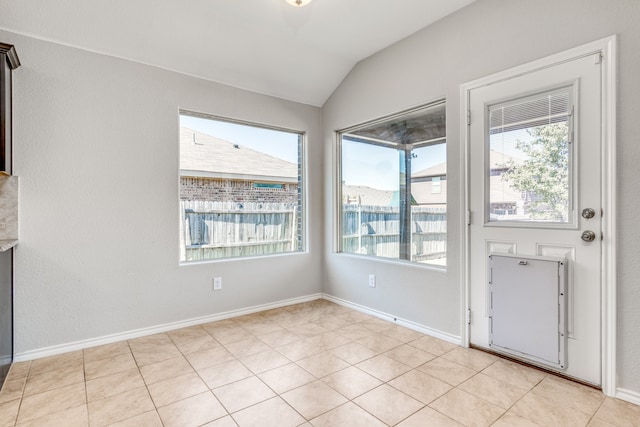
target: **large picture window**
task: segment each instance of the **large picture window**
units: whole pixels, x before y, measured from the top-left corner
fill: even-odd
[[[304,250],[303,155],[303,133],[231,121],[182,111],[180,118],[180,261],[184,262],[296,252]]]
[[[446,266],[447,181],[446,176],[446,138],[445,103],[442,101],[404,113],[339,132],[341,185],[340,190],[340,252],[404,260],[436,266]]]

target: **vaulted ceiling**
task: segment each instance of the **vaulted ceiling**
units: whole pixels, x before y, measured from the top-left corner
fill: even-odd
[[[306,7],[295,8],[279,0],[0,0],[0,28],[10,31],[135,61],[274,96],[320,107],[357,62],[390,45],[474,1],[470,0],[315,0]]]

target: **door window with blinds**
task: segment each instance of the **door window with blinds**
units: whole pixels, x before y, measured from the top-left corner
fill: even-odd
[[[574,170],[573,159],[573,87],[569,86],[488,106],[487,143],[485,159],[486,201],[485,222],[493,225],[544,226],[567,226],[574,222],[572,211],[574,192],[572,187]]]

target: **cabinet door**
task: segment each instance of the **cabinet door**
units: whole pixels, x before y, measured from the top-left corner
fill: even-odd
[[[0,387],[4,380],[11,364],[13,357],[13,333],[12,314],[13,310],[12,303],[12,266],[13,248],[4,252],[0,252]]]

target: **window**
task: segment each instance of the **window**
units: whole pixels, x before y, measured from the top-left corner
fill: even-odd
[[[182,111],[180,117],[180,261],[184,262],[296,252],[304,250],[303,157],[303,133],[243,123]]]
[[[436,103],[340,132],[340,171],[341,175],[339,245],[340,252],[404,260],[437,266],[446,266],[446,234],[447,212],[445,102],[441,101]]]

